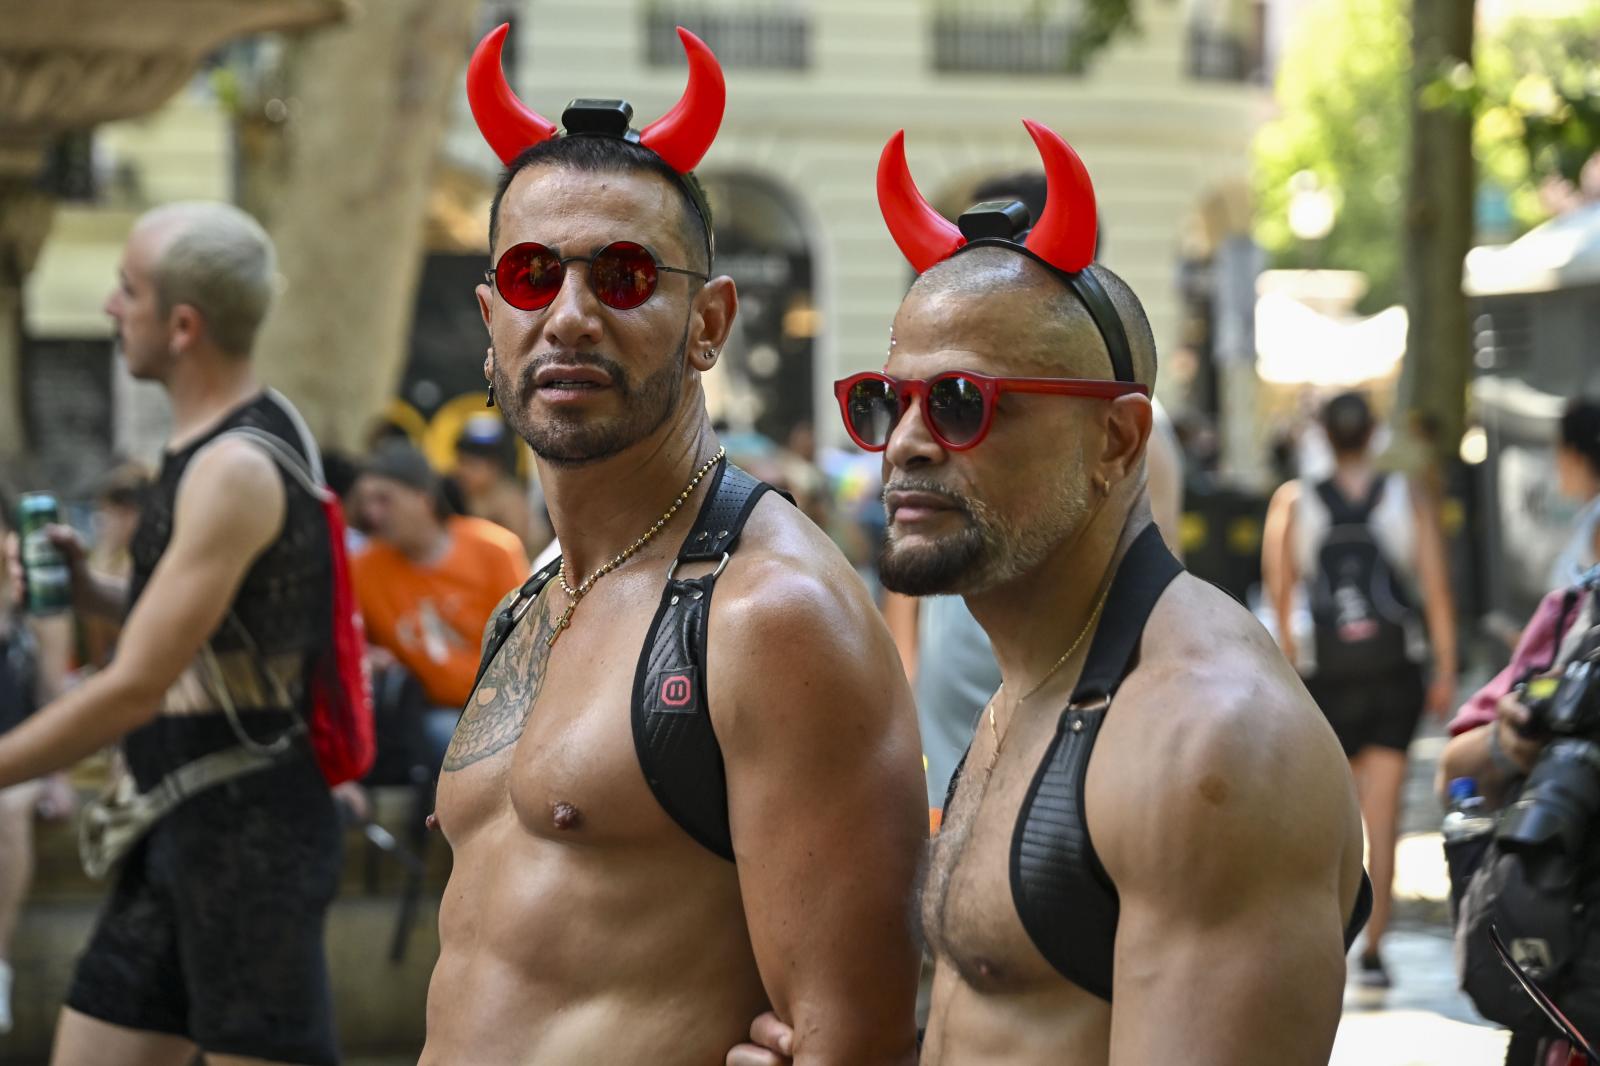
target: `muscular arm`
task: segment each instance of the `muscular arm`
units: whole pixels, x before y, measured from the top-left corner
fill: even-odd
[[[70,765],[155,717],[162,697],[221,623],[251,563],[278,535],[284,519],[285,494],[272,459],[243,441],[222,441],[195,458],[178,490],[171,542],[123,629],[114,659],[105,669],[0,738],[0,786],[24,781]]]
[[[884,1066],[915,1063],[914,1005],[919,961],[908,920],[911,885],[926,838],[925,804],[914,712],[895,649],[863,590],[839,587],[787,566],[757,561],[742,579],[749,592],[720,602],[712,617],[708,692],[727,771],[731,829],[748,926],[763,982],[777,1015],[794,1027],[794,1062],[803,1066]]]
[[[908,680],[914,684],[918,666],[919,616],[919,602],[916,598],[885,590],[883,594],[882,613],[896,646]]]
[[[127,578],[108,575],[96,572],[85,563],[74,573],[72,594],[74,609],[80,612],[120,620],[127,606],[129,583]]]
[[[1435,660],[1437,676],[1453,678],[1458,665],[1453,599],[1449,585],[1445,546],[1437,509],[1430,496],[1414,483],[1410,489],[1417,531],[1416,566],[1424,602],[1424,613],[1430,644]]]
[[[1264,588],[1275,613],[1279,643],[1293,663],[1296,651],[1294,640],[1292,610],[1294,592],[1299,576],[1293,548],[1295,531],[1294,514],[1300,491],[1298,481],[1284,483],[1272,496],[1264,523],[1262,568]]]
[[[1170,551],[1181,561],[1183,557],[1181,526],[1184,493],[1182,455],[1169,424],[1154,423],[1148,442],[1146,453],[1147,486],[1153,518]]]
[[[1196,1066],[1308,1066],[1327,1063],[1341,1009],[1344,966],[1343,930],[1356,893],[1360,844],[1353,797],[1338,748],[1295,708],[1264,706],[1263,688],[1200,683],[1140,703],[1163,708],[1167,735],[1108,769],[1092,764],[1089,785],[1091,828],[1122,901],[1115,957],[1110,1066],[1179,1062]],[[1172,724],[1171,712],[1183,713],[1183,725]]]

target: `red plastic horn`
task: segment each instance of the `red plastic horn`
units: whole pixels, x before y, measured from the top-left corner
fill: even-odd
[[[891,234],[902,253],[919,274],[950,255],[967,242],[958,227],[939,214],[920,194],[910,174],[904,147],[904,129],[892,135],[881,156],[877,173],[877,186],[880,209]]]
[[[1057,268],[1069,272],[1082,271],[1092,260],[1096,244],[1097,220],[1095,193],[1087,170],[1080,157],[1059,135],[1040,123],[1025,119],[1024,124],[1041,153],[1047,181],[1047,197],[1044,210],[1024,242],[1028,249]]]
[[[558,127],[522,103],[511,90],[503,72],[502,51],[509,24],[502,24],[485,36],[476,48],[469,62],[467,77],[467,92],[470,108],[482,135],[503,163],[509,164],[523,151],[554,136]]]
[[[696,167],[709,149],[719,129],[725,110],[726,92],[723,71],[710,49],[698,36],[679,26],[677,32],[687,56],[689,68],[688,82],[684,94],[671,110],[641,131],[640,143],[649,148],[680,173],[688,173]]]

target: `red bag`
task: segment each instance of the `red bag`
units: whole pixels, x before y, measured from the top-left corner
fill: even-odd
[[[345,523],[338,498],[322,487],[319,498],[328,529],[331,556],[332,610],[330,642],[310,677],[310,742],[321,770],[330,787],[361,778],[370,770],[376,754],[371,676],[367,659],[364,626],[352,585],[346,550]]]
[[[273,435],[251,427],[240,427],[224,435],[245,437],[259,444],[319,502],[327,526],[331,563],[331,616],[327,644],[313,666],[308,681],[310,712],[307,724],[310,742],[321,772],[330,787],[361,778],[370,770],[376,755],[371,675],[367,660],[364,626],[355,596],[347,558],[345,524],[339,499],[322,483],[319,454],[311,437],[288,402],[275,396],[298,426],[310,463]]]

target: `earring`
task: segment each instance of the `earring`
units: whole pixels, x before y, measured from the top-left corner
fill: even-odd
[[[487,391],[485,403],[485,407],[490,408],[495,407],[494,386],[492,381],[487,384]]]
[[[1096,479],[1096,486],[1101,494],[1105,496],[1109,496],[1111,492],[1111,487],[1109,478],[1102,475]]]
[[[708,349],[706,356],[709,362],[714,363],[719,355],[719,348],[713,347]]]

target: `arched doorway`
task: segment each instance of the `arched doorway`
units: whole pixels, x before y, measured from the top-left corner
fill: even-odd
[[[734,432],[755,432],[782,444],[801,423],[815,423],[813,379],[818,335],[822,328],[822,312],[817,303],[811,226],[795,196],[770,179],[744,172],[710,173],[702,178],[712,208],[717,253],[716,271],[734,278],[739,294],[739,312],[722,360],[705,381],[712,418]]]

